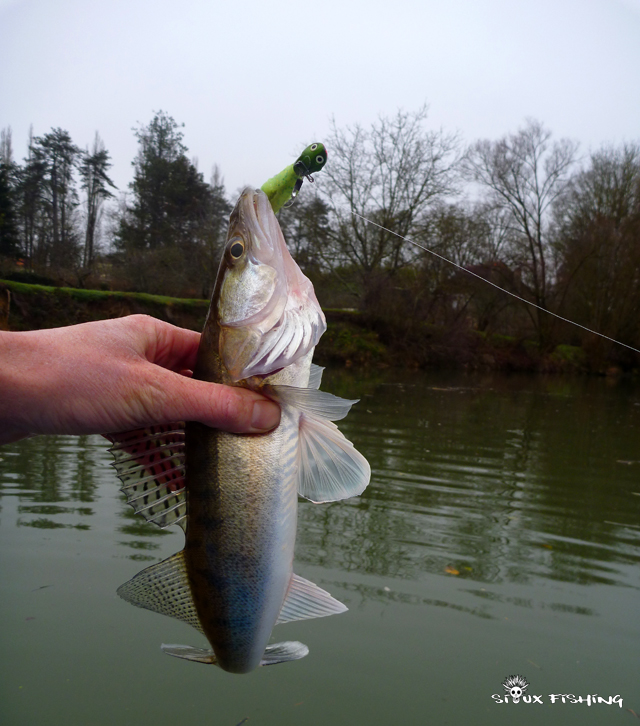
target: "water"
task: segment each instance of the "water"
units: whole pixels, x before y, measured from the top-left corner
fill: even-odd
[[[184,536],[180,531],[165,533],[134,516],[120,493],[101,437],[44,437],[0,447],[0,558],[2,565],[0,660],[0,722],[5,726],[214,724],[218,726],[254,725],[501,724],[603,724],[632,721],[628,708],[640,713],[639,668],[640,450],[640,385],[606,380],[428,375],[390,372],[367,375],[328,371],[323,389],[362,400],[341,427],[372,463],[373,481],[362,498],[328,505],[301,504],[295,570],[350,606],[345,615],[278,626],[276,639],[299,639],[311,648],[306,659],[241,676],[163,656],[160,642],[202,645],[201,636],[182,623],[131,606],[116,597],[116,588],[145,566],[180,550]],[[543,703],[497,703],[492,694],[505,694],[500,682],[509,674],[522,674]],[[622,696],[624,706],[551,701],[549,694]]]

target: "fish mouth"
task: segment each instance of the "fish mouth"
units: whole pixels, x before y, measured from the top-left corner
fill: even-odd
[[[254,262],[272,265],[276,262],[275,258],[288,253],[280,228],[267,196],[262,190],[250,187],[246,187],[241,194],[231,219],[229,237],[234,232],[245,237],[250,245],[249,255]],[[237,221],[233,218],[237,210]]]
[[[266,194],[260,190],[247,187],[243,191],[231,215],[228,238],[228,246],[235,239],[243,242],[245,249],[244,258],[241,263],[230,264],[224,275],[218,302],[219,321],[221,326],[229,328],[244,328],[258,326],[263,330],[275,320],[280,319],[289,293],[285,259],[290,257],[285,241]]]
[[[246,244],[247,258],[242,270],[227,270],[228,279],[223,280],[219,310],[221,356],[230,375],[235,381],[256,375],[268,375],[295,362],[315,346],[326,327],[325,319],[311,284],[291,256],[267,195],[263,191],[247,187],[243,191],[230,219],[229,240],[236,234],[242,236]]]

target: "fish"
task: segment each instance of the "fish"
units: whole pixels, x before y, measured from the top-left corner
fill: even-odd
[[[354,402],[319,390],[323,369],[311,363],[314,349],[327,324],[311,283],[291,257],[268,196],[262,190],[249,187],[242,192],[230,217],[228,235],[193,371],[194,378],[255,390],[280,404],[282,417],[277,428],[266,434],[234,434],[193,422],[170,424],[111,436],[114,465],[130,505],[148,520],[162,527],[178,524],[185,532],[185,549],[142,571],[118,589],[118,595],[129,603],[185,621],[206,636],[210,648],[162,644],[164,653],[191,661],[216,665],[231,673],[249,673],[257,667],[303,658],[308,653],[307,646],[295,640],[268,644],[275,624],[342,613],[348,608],[317,585],[293,573],[298,495],[315,503],[335,501],[361,494],[369,483],[371,471],[366,459],[333,423],[345,417]]]

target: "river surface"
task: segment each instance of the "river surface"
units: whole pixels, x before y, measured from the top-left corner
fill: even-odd
[[[640,699],[640,382],[581,379],[326,371],[323,389],[361,401],[340,427],[372,463],[372,483],[361,498],[326,505],[300,504],[295,570],[349,605],[347,614],[277,626],[275,640],[302,640],[311,650],[305,659],[237,677],[212,667],[168,657],[160,652],[161,642],[204,646],[202,636],[185,624],[130,605],[116,597],[116,588],[143,568],[183,548],[181,530],[163,532],[134,515],[120,494],[105,440],[99,437],[40,437],[0,448],[0,555],[2,578],[0,653],[0,722],[5,726],[161,726],[168,725],[371,726],[395,724],[632,724]],[[528,681],[528,702],[505,702],[502,680],[518,673]],[[587,696],[616,697],[624,703],[586,703]],[[583,696],[583,703],[551,698],[550,693]]]

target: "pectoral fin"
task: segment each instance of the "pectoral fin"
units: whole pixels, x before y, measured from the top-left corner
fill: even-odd
[[[361,494],[369,483],[371,471],[367,461],[344,436],[332,422],[313,414],[302,414],[299,427],[299,442],[298,493],[303,497],[317,503],[341,500]]]
[[[327,616],[344,612],[349,608],[312,582],[293,574],[285,600],[276,624],[297,620],[301,620]]]
[[[313,365],[310,375],[309,388],[303,388],[285,385],[273,385],[264,391],[279,402],[297,409],[304,413],[334,421],[342,419],[346,417],[350,409],[359,400],[350,400],[338,397],[330,393],[318,390],[316,384],[319,386],[323,369]]]
[[[314,387],[305,388],[283,385],[275,385],[264,390],[270,397],[301,412],[299,427],[300,441],[298,457],[298,494],[316,503],[341,500],[361,494],[370,482],[370,467],[367,461],[344,436],[332,422],[344,418],[356,400],[347,400],[319,390]],[[310,386],[319,386],[321,369],[314,367],[311,372]]]

